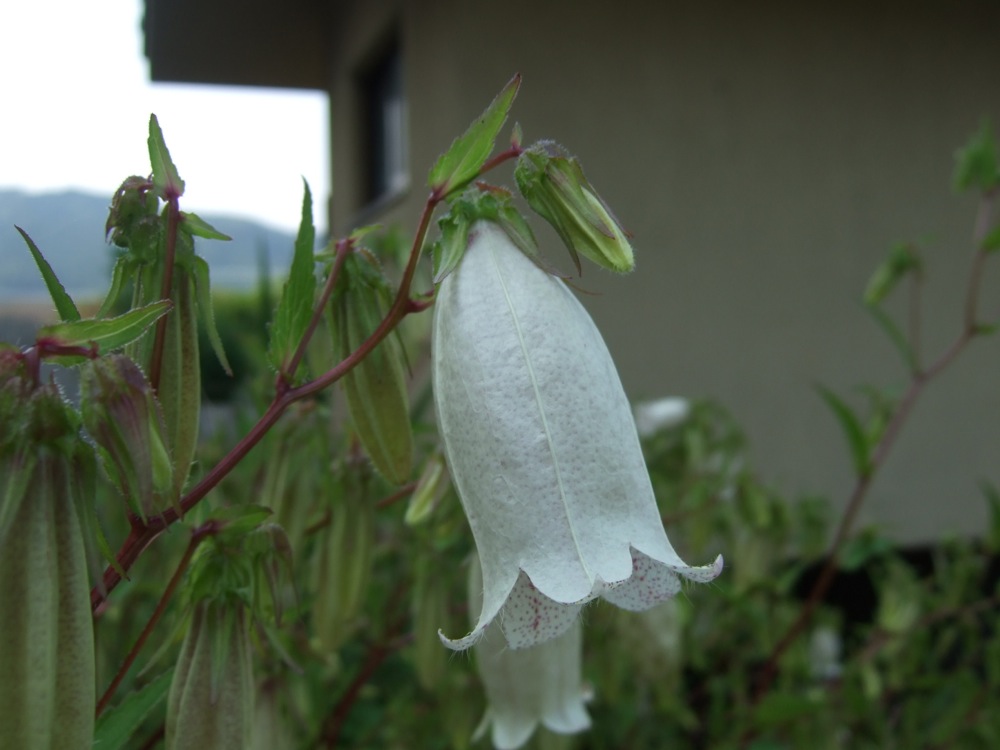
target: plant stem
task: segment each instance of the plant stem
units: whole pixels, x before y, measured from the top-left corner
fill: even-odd
[[[100,716],[131,667],[155,626],[162,616],[192,558],[195,551],[202,540],[218,531],[218,524],[214,521],[209,521],[193,531],[188,546],[155,609],[132,648],[126,656],[108,687],[98,702],[96,708],[96,716]]]
[[[152,541],[162,532],[192,508],[220,483],[261,440],[291,404],[320,392],[344,376],[377,346],[399,323],[408,314],[426,309],[428,302],[410,299],[410,290],[418,261],[423,247],[432,214],[443,196],[433,191],[428,197],[421,215],[408,260],[394,301],[385,317],[373,333],[349,356],[318,378],[295,388],[283,389],[279,386],[273,400],[264,413],[250,430],[180,501],[180,512],[172,508],[138,526],[133,526],[115,557],[119,568],[126,573]],[[96,612],[121,580],[122,576],[114,566],[107,566],[103,576],[103,584],[94,587],[91,592],[92,611]],[[338,256],[342,252],[338,242]]]
[[[869,470],[857,477],[823,567],[806,601],[791,625],[785,632],[758,673],[753,698],[755,704],[767,693],[777,673],[778,662],[788,649],[807,628],[836,575],[841,551],[847,539],[876,474],[883,465],[901,430],[927,385],[953,362],[978,332],[977,311],[978,292],[982,282],[986,252],[981,248],[982,239],[991,226],[991,216],[995,195],[986,195],[980,205],[974,233],[976,248],[970,270],[961,332],[954,342],[927,368],[913,373],[909,386],[876,445],[869,464]]]

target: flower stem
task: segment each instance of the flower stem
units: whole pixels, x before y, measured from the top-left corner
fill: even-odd
[[[155,626],[161,618],[180,581],[190,562],[195,551],[202,540],[218,531],[218,524],[214,521],[209,521],[193,530],[188,546],[156,607],[132,648],[126,656],[108,687],[98,702],[96,708],[96,716],[100,716],[131,667]]]
[[[986,253],[981,246],[982,241],[992,224],[991,215],[996,196],[987,194],[980,205],[974,235],[976,248],[971,265],[963,317],[963,327],[955,341],[928,367],[912,374],[910,383],[873,451],[868,472],[858,475],[822,569],[806,601],[793,622],[778,641],[767,660],[758,672],[753,698],[754,703],[759,702],[770,688],[776,676],[778,663],[788,649],[806,629],[832,583],[837,571],[841,551],[851,531],[856,517],[866,497],[876,474],[883,465],[901,430],[927,385],[954,361],[979,331],[977,319],[977,300],[984,273]]]

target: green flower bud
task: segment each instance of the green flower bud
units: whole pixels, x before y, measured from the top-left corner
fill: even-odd
[[[450,485],[450,481],[444,463],[443,456],[436,452],[426,461],[424,469],[410,498],[404,518],[404,522],[410,526],[419,525],[430,517]]]
[[[524,151],[518,159],[515,176],[520,192],[534,210],[551,224],[566,245],[579,271],[580,265],[578,254],[582,254],[600,266],[616,272],[627,272],[634,268],[633,252],[625,232],[618,221],[587,180],[578,161],[553,142],[543,141]]]
[[[371,573],[375,543],[375,508],[362,491],[352,487],[335,499],[331,511],[331,522],[319,544],[320,550],[314,561],[314,574],[313,631],[322,650],[330,654],[337,649],[356,625],[362,609]]]
[[[78,434],[78,415],[65,403],[54,384],[38,387],[20,376],[6,357],[0,367],[0,425],[17,425],[18,432],[5,433],[0,443],[0,678],[0,735],[3,747],[19,750],[82,750],[91,746],[94,724],[95,686],[95,656],[89,590],[79,505],[91,489],[86,484],[93,476],[93,452]]]
[[[126,499],[133,511],[143,518],[165,509],[164,495],[168,495],[173,485],[173,468],[164,437],[165,429],[161,412],[152,388],[141,369],[128,357],[115,354],[87,362],[81,373],[81,401],[84,424],[99,447],[106,471]]]
[[[376,468],[386,479],[395,484],[401,484],[408,480],[412,467],[413,448],[408,399],[404,374],[402,349],[397,339],[391,334],[381,342],[355,367],[345,375],[342,381],[351,417],[358,436]],[[385,284],[373,258],[363,252],[353,252],[346,258],[342,271],[343,277],[334,303],[333,322],[336,355],[342,359],[356,350],[381,322],[388,308],[385,298]]]
[[[196,603],[191,623],[184,640],[175,670],[168,699],[165,732],[166,750],[242,750],[250,746],[254,711],[254,688],[249,628],[245,607],[234,600],[208,598]]]

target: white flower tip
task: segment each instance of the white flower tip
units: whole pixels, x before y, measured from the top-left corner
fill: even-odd
[[[442,630],[438,630],[439,637],[444,646],[455,651],[463,651],[469,649],[479,641],[483,635],[484,631],[482,628],[473,631],[465,637],[458,639],[451,639],[446,636]]]
[[[690,405],[686,399],[677,397],[667,397],[651,401],[638,403],[632,408],[638,434],[642,437],[648,437],[662,430],[676,426],[684,422],[690,414]]]

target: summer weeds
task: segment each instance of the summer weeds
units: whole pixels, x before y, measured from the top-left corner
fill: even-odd
[[[128,177],[112,195],[105,233],[118,253],[104,302],[87,319],[25,229],[19,228],[60,318],[22,348],[0,343],[0,733],[9,750],[274,748],[788,748],[990,748],[1000,746],[1000,490],[982,484],[991,523],[978,539],[946,540],[919,555],[854,522],[917,403],[970,347],[995,345],[996,293],[984,281],[1000,245],[1000,175],[995,137],[986,123],[956,155],[954,188],[979,195],[957,335],[941,351],[926,350],[919,325],[923,310],[924,250],[911,242],[892,247],[863,292],[863,302],[908,375],[902,389],[865,384],[866,405],[819,386],[852,460],[853,487],[838,518],[821,498],[784,498],[756,479],[740,429],[717,404],[674,399],[632,410],[601,335],[558,268],[589,264],[626,274],[642,254],[575,157],[550,139],[524,146],[518,125],[501,137],[521,82],[517,75],[429,170],[426,201],[411,233],[368,226],[319,246],[307,184],[291,266],[280,290],[263,281],[255,296],[214,298],[200,244],[229,239],[182,206],[186,187],[155,116],[149,118],[149,175]],[[570,257],[538,248],[531,222],[548,221]],[[69,401],[50,374],[52,367],[77,371],[80,400]],[[220,426],[206,430],[207,392],[228,401]],[[910,318],[896,321],[883,304],[905,294]],[[853,602],[834,595],[836,583],[858,587]]]

